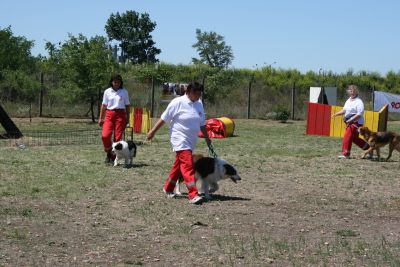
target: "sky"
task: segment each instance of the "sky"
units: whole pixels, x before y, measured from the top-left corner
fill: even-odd
[[[82,34],[89,39],[97,35],[107,36],[104,28],[108,19],[112,13],[124,13],[131,10],[141,13],[148,13],[152,21],[158,23],[152,34],[156,47],[163,51],[156,57],[163,62],[174,64],[190,64],[193,57],[198,57],[198,53],[192,46],[196,41],[196,29],[206,32],[212,31],[224,37],[225,42],[232,48],[234,59],[230,67],[255,69],[267,66],[284,69],[296,69],[304,73],[311,71],[318,73],[331,71],[338,74],[352,70],[356,73],[360,71],[376,72],[384,76],[389,71],[400,72],[400,1],[395,0],[246,0],[65,0],[0,0],[0,29],[10,26],[14,36],[23,36],[36,43],[31,53],[36,56],[40,54],[47,56],[45,42],[58,43],[68,40],[68,34],[77,35]]]

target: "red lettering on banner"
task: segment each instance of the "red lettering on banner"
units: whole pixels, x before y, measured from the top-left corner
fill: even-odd
[[[400,109],[400,102],[391,102],[391,105],[393,109]]]

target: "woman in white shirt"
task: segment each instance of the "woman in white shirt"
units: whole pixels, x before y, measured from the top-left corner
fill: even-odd
[[[204,89],[203,85],[196,82],[188,84],[185,95],[173,99],[169,104],[159,120],[147,135],[147,140],[151,140],[159,129],[166,123],[170,123],[170,140],[173,150],[176,154],[176,158],[165,184],[163,190],[169,198],[175,196],[173,192],[178,179],[182,177],[184,180],[189,192],[188,194],[189,202],[193,204],[200,204],[204,199],[198,195],[198,193],[195,181],[192,154],[197,143],[199,130],[201,130],[208,145],[210,145],[211,141],[205,128],[205,115],[203,105],[199,100]]]
[[[344,114],[344,122],[347,124],[344,136],[342,142],[342,152],[339,158],[349,159],[351,150],[352,144],[353,142],[359,147],[364,150],[369,149],[369,144],[363,139],[359,137],[358,128],[364,124],[364,105],[358,94],[358,87],[355,85],[350,85],[347,90],[350,97],[346,102],[342,110],[332,115],[334,117]]]
[[[104,150],[107,154],[105,161],[107,163],[114,162],[115,156],[112,152],[112,141],[116,142],[122,140],[123,134],[125,130],[126,126],[129,121],[130,103],[128,92],[123,86],[123,81],[121,75],[117,74],[112,76],[109,84],[110,86],[104,93],[98,123],[102,128],[102,139]],[[105,115],[104,121],[103,119],[104,113]],[[112,138],[114,134],[114,138]]]

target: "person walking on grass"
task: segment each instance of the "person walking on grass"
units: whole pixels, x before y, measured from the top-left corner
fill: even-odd
[[[342,110],[332,115],[332,119],[337,116],[344,115],[343,119],[346,124],[346,128],[344,136],[342,140],[342,153],[337,158],[344,159],[349,159],[352,146],[352,143],[354,143],[363,150],[367,150],[369,148],[369,144],[363,139],[359,137],[358,128],[364,125],[364,106],[363,102],[359,96],[359,91],[357,85],[349,85],[347,91],[349,97],[344,106]],[[370,153],[370,157],[372,156]]]
[[[98,123],[101,128],[102,126],[102,141],[106,155],[105,163],[112,163],[116,157],[112,152],[112,141],[116,142],[122,140],[123,134],[125,130],[126,126],[129,121],[130,103],[128,92],[123,86],[123,81],[121,75],[116,74],[111,77],[109,84],[109,88],[105,90],[99,116]],[[105,114],[105,118],[103,118]]]
[[[211,146],[211,141],[205,128],[205,114],[203,106],[199,100],[202,94],[204,89],[203,85],[197,82],[192,82],[187,87],[186,93],[182,96],[173,99],[162,114],[161,117],[147,135],[147,140],[151,140],[159,129],[166,123],[170,123],[169,134],[170,132],[170,140],[173,150],[176,154],[174,163],[163,188],[164,193],[170,198],[175,197],[174,190],[179,178],[183,178],[188,190],[189,203],[194,204],[202,204],[203,199],[198,193],[196,185],[192,154],[197,143],[199,130],[201,130],[205,138],[207,145]]]

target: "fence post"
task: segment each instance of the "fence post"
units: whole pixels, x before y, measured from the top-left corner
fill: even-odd
[[[372,109],[374,112],[374,104],[375,98],[374,94],[375,90],[375,86],[373,84],[372,91]]]
[[[294,120],[295,116],[295,82],[293,82],[292,95],[291,108],[292,106],[291,113],[291,119]]]
[[[252,84],[254,77],[254,73],[251,77],[250,81],[249,82],[248,90],[247,101],[247,119],[250,119],[250,115],[251,99],[251,90]]]
[[[154,100],[155,86],[154,75],[152,75],[152,81],[151,79],[152,84],[151,93],[151,103],[150,118],[153,118],[154,114]]]
[[[44,75],[42,71],[40,74],[40,86],[39,103],[39,117],[42,117],[42,109],[43,103],[44,87]]]

